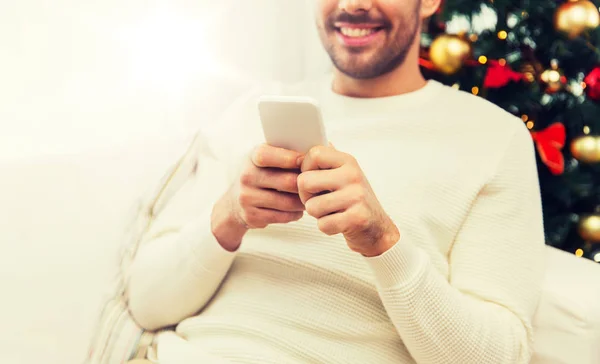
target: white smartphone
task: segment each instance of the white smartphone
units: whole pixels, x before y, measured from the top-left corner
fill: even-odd
[[[307,153],[312,147],[320,145],[327,146],[328,142],[326,135],[321,113],[319,106],[316,100],[308,97],[290,96],[262,96],[259,100],[258,105],[259,113],[265,138],[267,144],[278,147],[296,151],[300,153]]]

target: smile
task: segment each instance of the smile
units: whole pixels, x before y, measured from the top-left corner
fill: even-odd
[[[355,38],[368,36],[369,35],[376,32],[376,29],[372,28],[353,28],[343,27],[338,30],[345,36]]]
[[[369,45],[376,41],[379,36],[383,34],[384,28],[380,26],[353,24],[336,24],[335,30],[339,40],[347,47],[364,47]]]

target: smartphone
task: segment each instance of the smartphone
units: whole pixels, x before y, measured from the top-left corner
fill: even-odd
[[[296,151],[300,153],[306,153],[313,147],[318,145],[327,146],[328,142],[325,131],[320,108],[316,100],[308,97],[290,96],[261,96],[258,102],[258,108],[266,143],[273,146]]]

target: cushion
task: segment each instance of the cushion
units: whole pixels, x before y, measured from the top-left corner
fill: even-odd
[[[538,364],[563,364],[570,363],[585,364],[600,363],[600,283],[600,266],[590,261],[551,247],[547,247],[547,270],[541,299],[533,322],[535,334],[534,354],[531,363]]]
[[[126,292],[126,279],[125,274],[131,264],[140,245],[145,242],[144,238],[152,223],[169,200],[181,187],[184,183],[197,169],[199,150],[204,144],[202,135],[198,133],[185,153],[169,170],[154,188],[137,202],[131,212],[131,220],[126,229],[119,258],[120,264],[117,275],[114,279],[114,287],[102,310],[95,329],[87,359],[88,364],[121,364],[137,356],[138,347],[150,344],[155,333],[143,330],[133,319],[128,310]]]

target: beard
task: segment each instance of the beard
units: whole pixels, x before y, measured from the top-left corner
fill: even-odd
[[[330,17],[323,27],[319,27],[319,32],[323,45],[335,67],[342,73],[353,79],[373,79],[391,72],[403,64],[418,34],[419,5],[417,6],[411,17],[403,19],[395,34],[392,34],[390,22],[383,19],[372,19],[368,14],[352,15],[346,13],[334,14]],[[375,49],[348,48],[340,44],[337,40],[337,31],[334,25],[335,22],[344,22],[356,24],[367,23],[383,24],[382,32],[385,32],[386,42]]]

